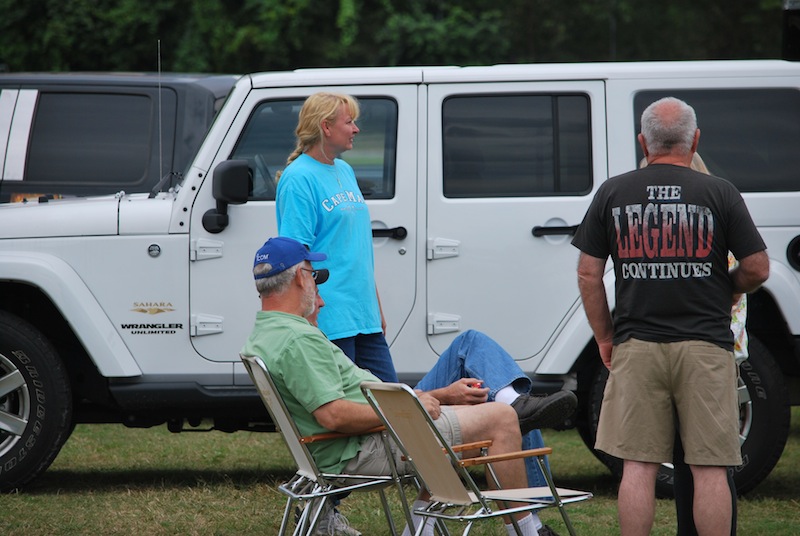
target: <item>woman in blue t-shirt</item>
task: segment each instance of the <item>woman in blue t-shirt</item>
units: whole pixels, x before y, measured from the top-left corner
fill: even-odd
[[[385,337],[385,325],[375,281],[371,223],[367,205],[357,183],[352,167],[339,157],[343,152],[352,149],[354,137],[360,131],[355,122],[359,114],[359,103],[349,95],[320,92],[308,97],[300,112],[296,130],[297,146],[287,160],[287,166],[279,178],[276,197],[278,231],[280,235],[292,238],[306,245],[312,250],[326,253],[329,259],[314,266],[330,269],[330,278],[320,291],[328,305],[319,315],[319,328],[359,366],[369,370],[383,381],[398,382]]]

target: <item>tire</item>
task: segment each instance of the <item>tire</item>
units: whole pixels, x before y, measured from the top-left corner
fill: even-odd
[[[781,372],[774,357],[760,341],[751,336],[748,345],[750,358],[740,365],[740,442],[742,446],[743,465],[735,468],[734,479],[738,495],[742,495],[752,490],[767,477],[780,458],[788,437],[791,415],[788,391]],[[593,449],[604,389],[608,374],[607,368],[599,366],[587,400],[587,418],[581,432],[583,440],[597,458],[607,466],[618,478],[622,476],[622,460]],[[656,484],[656,492],[659,497],[673,498],[673,469],[671,464],[663,464],[659,471]]]
[[[38,330],[22,319],[4,312],[0,312],[0,492],[8,492],[20,489],[48,468],[67,439],[72,428],[72,401],[68,378],[62,363],[53,347]]]

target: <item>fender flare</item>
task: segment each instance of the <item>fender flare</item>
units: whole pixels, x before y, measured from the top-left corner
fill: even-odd
[[[581,300],[578,299],[563,324],[536,370],[536,374],[565,374],[569,372],[576,359],[593,337]],[[800,300],[800,287],[796,273],[783,263],[770,258],[770,276],[761,288],[768,292],[777,303],[780,311],[792,310]],[[604,281],[609,307],[613,310],[615,304],[614,277],[613,269],[604,274]],[[792,334],[800,334],[800,317],[787,317],[783,315]]]
[[[77,337],[87,350],[90,358],[103,377],[133,377],[142,375],[141,370],[127,347],[107,315],[78,275],[64,260],[51,255],[33,252],[2,252],[0,256],[0,279],[7,281],[26,283],[41,290],[53,303],[72,328]]]
[[[769,277],[761,288],[768,292],[778,305],[783,317],[787,324],[791,333],[795,335],[800,334],[800,315],[794,315],[788,316],[783,312],[795,310],[800,300],[800,281],[795,270],[789,267],[784,263],[770,257],[770,270]]]

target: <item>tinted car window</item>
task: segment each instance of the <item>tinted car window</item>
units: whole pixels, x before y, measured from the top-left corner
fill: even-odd
[[[452,198],[490,197],[515,197],[581,194],[590,191],[592,182],[590,140],[589,98],[583,95],[475,95],[448,98],[443,105],[443,178],[444,196]]]
[[[150,162],[151,130],[151,99],[142,95],[121,95],[54,93],[42,93],[37,104],[37,111],[32,127],[31,144],[27,160],[25,181],[38,182],[80,184],[109,182],[113,178],[116,183],[137,184],[145,179]]]
[[[257,107],[244,130],[242,136],[230,158],[248,160],[253,174],[253,189],[251,200],[275,200],[275,173],[285,168],[287,159],[295,147],[295,130],[300,109],[305,99],[266,101]],[[363,97],[359,99],[361,114],[356,122],[360,130],[355,140],[353,149],[341,155],[353,168],[362,192],[367,199],[389,199],[394,197],[397,124],[397,102],[388,98]]]
[[[639,120],[644,109],[652,102],[666,96],[672,96],[684,100],[695,109],[701,134],[698,151],[711,173],[731,181],[742,192],[800,191],[800,152],[796,149],[800,136],[800,90],[775,88],[771,89],[722,89],[647,91],[640,92],[635,96],[634,108],[636,131],[640,131]],[[641,148],[637,147],[638,157],[642,158]]]

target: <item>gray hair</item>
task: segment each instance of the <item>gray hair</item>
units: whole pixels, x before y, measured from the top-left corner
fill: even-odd
[[[279,294],[285,291],[295,276],[302,262],[274,275],[255,280],[256,288],[260,296],[264,297],[274,294]],[[253,275],[260,275],[268,272],[272,269],[272,265],[268,263],[262,263],[257,265],[253,269]]]
[[[655,156],[669,154],[676,148],[681,154],[688,154],[691,149],[697,127],[696,115],[694,109],[683,101],[673,97],[665,97],[649,105],[644,111],[641,117],[641,133],[644,138],[649,152]]]

